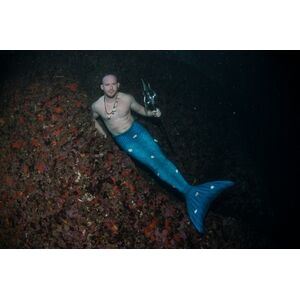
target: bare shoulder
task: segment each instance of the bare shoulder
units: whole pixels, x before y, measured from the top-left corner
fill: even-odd
[[[129,103],[131,103],[133,99],[134,99],[132,95],[126,93],[120,92],[119,92],[118,96],[120,99],[120,100],[125,102],[125,101]]]
[[[93,111],[96,111],[94,112],[100,111],[101,107],[101,103],[102,103],[104,98],[102,95],[99,99],[92,103],[92,107],[91,105]]]

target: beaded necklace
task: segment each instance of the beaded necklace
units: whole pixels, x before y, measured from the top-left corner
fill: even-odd
[[[106,102],[106,98],[104,94],[104,101],[105,111],[107,115],[108,119],[111,119],[112,115],[116,112],[116,110],[118,103],[118,93],[117,95],[112,108],[112,111],[110,112],[107,111]]]

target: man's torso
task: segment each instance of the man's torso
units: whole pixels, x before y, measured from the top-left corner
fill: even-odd
[[[100,115],[106,126],[109,131],[114,135],[118,135],[128,130],[131,126],[134,120],[132,116],[130,107],[131,103],[130,96],[124,93],[118,92],[118,103],[116,107],[116,111],[112,114],[106,114],[112,112],[114,103],[107,103],[109,102],[104,103],[104,96],[101,96],[93,105],[95,111]]]

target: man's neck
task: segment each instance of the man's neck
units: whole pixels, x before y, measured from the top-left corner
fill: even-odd
[[[104,100],[107,102],[111,103],[116,101],[118,94],[118,92],[115,96],[111,97],[110,97],[106,95],[104,95]]]

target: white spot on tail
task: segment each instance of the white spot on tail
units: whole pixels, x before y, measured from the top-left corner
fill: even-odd
[[[177,168],[175,172],[178,173],[179,172]]]
[[[216,186],[212,185],[211,184],[210,189],[214,189],[215,187]]]
[[[132,137],[133,139],[137,138],[138,135],[136,134]]]
[[[133,149],[129,148],[128,151],[129,152],[133,152]]]
[[[158,172],[157,174],[158,178],[160,175]]]
[[[195,209],[194,211],[195,215],[197,213],[197,209]]]
[[[153,159],[156,157],[153,155],[150,156],[152,160]]]
[[[154,139],[154,142],[158,143],[158,140],[156,139]]]
[[[196,192],[195,195],[196,197],[199,196],[199,192]]]

